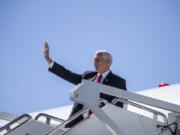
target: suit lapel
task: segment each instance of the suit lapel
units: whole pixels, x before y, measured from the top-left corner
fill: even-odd
[[[104,79],[102,83],[103,84],[109,84],[110,79],[111,81],[112,72],[110,71],[106,77]]]

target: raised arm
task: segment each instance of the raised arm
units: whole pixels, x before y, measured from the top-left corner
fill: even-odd
[[[75,73],[71,71],[68,69],[67,69],[63,66],[55,62],[50,58],[49,53],[49,47],[47,42],[45,42],[44,49],[44,57],[47,62],[49,65],[49,71],[55,74],[65,80],[70,82],[74,84],[76,84],[80,83],[82,79],[82,75],[80,74]]]

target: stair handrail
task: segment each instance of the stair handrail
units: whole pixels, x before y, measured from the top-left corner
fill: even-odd
[[[4,131],[5,129],[7,133],[8,133],[16,129],[21,126],[33,118],[28,114],[24,114],[16,118],[4,126],[0,128],[0,132]],[[18,122],[19,121],[23,119],[24,118],[28,118],[26,120],[19,124]],[[17,123],[18,123],[18,125],[13,128],[10,127],[14,124]]]
[[[40,119],[40,117],[45,117],[46,118],[46,122],[45,123],[49,125],[50,125],[50,121],[53,120],[54,120],[61,123],[65,121],[65,120],[62,119],[54,116],[48,115],[50,114],[43,113],[39,113],[35,118],[35,120],[40,121],[37,119]]]

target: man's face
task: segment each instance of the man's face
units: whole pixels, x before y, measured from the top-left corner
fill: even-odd
[[[94,59],[94,66],[97,72],[102,73],[106,71],[109,67],[109,64],[105,59],[102,54],[95,54]]]

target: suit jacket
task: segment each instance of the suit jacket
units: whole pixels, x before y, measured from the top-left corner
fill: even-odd
[[[60,65],[55,62],[52,68],[49,68],[49,71],[66,80],[76,85],[80,83],[83,80],[81,79],[91,80],[95,80],[96,76],[97,78],[98,73],[94,71],[89,71],[85,72],[82,74],[78,74],[71,71],[67,69],[61,65]],[[102,84],[107,85],[121,89],[126,90],[126,81],[122,78],[114,74],[110,71],[110,72],[103,81]],[[75,104],[73,108],[70,116],[74,114],[83,108],[83,105],[81,104]],[[101,93],[100,96],[100,98],[106,99],[107,101],[111,103],[112,101],[112,100],[116,97]]]

